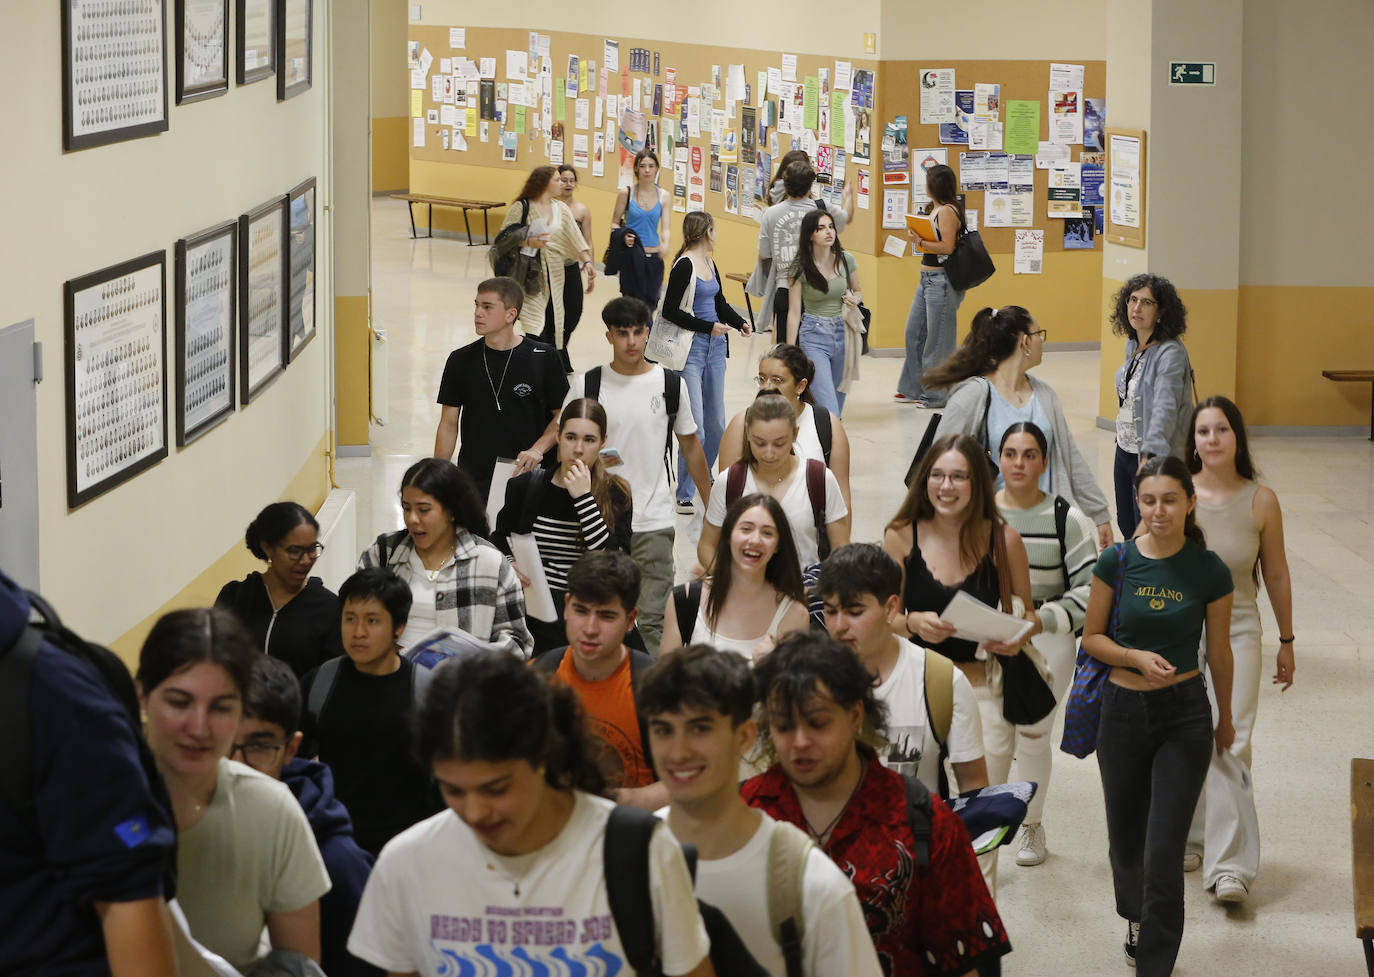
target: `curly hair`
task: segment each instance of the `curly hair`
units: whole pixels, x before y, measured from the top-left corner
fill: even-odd
[[[761,737],[766,752],[772,752],[771,730],[774,725],[784,729],[793,723],[819,695],[827,695],[843,709],[862,704],[864,715],[863,739],[874,746],[883,741],[887,728],[888,708],[878,696],[876,679],[854,653],[824,632],[808,630],[793,632],[780,639],[774,649],[755,665],[754,673],[757,701],[762,710]]]
[[[533,201],[541,197],[558,171],[553,165],[542,165],[534,168],[531,172],[521,190],[516,197],[516,201],[523,200]]]
[[[1141,273],[1130,278],[1115,295],[1110,323],[1114,334],[1129,338],[1136,338],[1135,330],[1130,324],[1127,303],[1132,292],[1148,287],[1159,309],[1152,339],[1165,340],[1179,337],[1186,332],[1186,309],[1175,288],[1169,280],[1149,273]]]

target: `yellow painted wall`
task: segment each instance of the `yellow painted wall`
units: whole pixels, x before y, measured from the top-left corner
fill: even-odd
[[[404,117],[375,117],[371,119],[372,165],[371,189],[373,193],[408,189],[409,183],[408,139],[410,120]]]
[[[335,347],[337,440],[340,445],[365,445],[369,443],[370,399],[370,296],[338,296],[335,300],[335,318],[336,338]]]

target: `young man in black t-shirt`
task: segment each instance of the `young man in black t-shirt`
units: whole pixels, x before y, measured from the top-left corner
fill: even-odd
[[[304,703],[302,756],[316,756],[333,770],[336,795],[353,817],[355,839],[361,847],[375,855],[396,834],[443,807],[427,773],[410,754],[410,721],[420,685],[415,665],[400,656],[397,640],[405,627],[412,599],[409,587],[386,569],[366,569],[353,574],[339,589],[345,657],[330,660],[308,674],[301,683]]]
[[[534,469],[556,444],[559,412],[569,386],[557,349],[528,336],[515,334],[524,294],[515,280],[499,276],[478,284],[473,322],[480,339],[451,353],[444,368],[437,401],[443,407],[435,441],[435,456],[449,461],[462,433],[457,462],[473,479],[485,501],[497,458],[515,459],[515,475]]]

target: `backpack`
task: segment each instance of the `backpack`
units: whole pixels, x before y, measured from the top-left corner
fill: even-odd
[[[832,417],[829,411],[819,405],[813,405],[812,414],[825,465],[830,468],[831,455],[833,442]]]
[[[381,533],[376,537],[375,544],[378,550],[378,566],[383,569],[387,569],[390,555],[403,540],[408,531],[403,529],[398,531]]]
[[[529,200],[521,199],[522,212],[520,221],[502,228],[489,247],[488,260],[493,272],[497,276],[513,278],[527,295],[532,295],[542,291],[543,263],[541,254],[527,255],[522,252],[528,231]]]
[[[702,585],[700,580],[694,580],[674,587],[672,593],[680,637],[684,645],[691,643],[701,603]]]
[[[638,977],[657,977],[661,972],[654,942],[655,929],[649,883],[649,845],[659,819],[648,811],[619,805],[611,813],[602,850],[608,901],[632,973]],[[809,837],[791,825],[779,822],[770,839],[767,882],[769,926],[787,961],[787,977],[801,977],[803,924],[802,907],[802,880],[806,858],[814,845]],[[720,909],[697,900],[710,940],[710,959],[715,973],[727,977],[768,977],[768,973],[754,959]],[[695,845],[682,844],[682,850],[693,878],[697,859]]]
[[[675,419],[680,405],[680,373],[663,367],[664,381],[664,400],[668,423],[665,441],[664,460],[670,483],[674,481],[674,472],[672,464],[672,449]],[[598,366],[587,371],[584,375],[584,397],[599,401],[599,397],[602,375],[602,367]]]
[[[952,723],[953,705],[953,662],[945,656],[927,649],[924,656],[923,679],[924,706],[931,723],[931,729],[939,748],[939,789],[942,796],[949,796],[949,784],[944,762],[948,754],[948,738]]]
[[[312,683],[306,704],[306,711],[318,728],[322,716],[333,694],[344,657],[335,657],[321,664]],[[422,702],[433,675],[433,669],[412,662],[410,681],[411,701],[413,707],[417,707]]]
[[[806,486],[816,531],[819,555],[822,561],[829,555],[830,547],[825,525],[826,484],[825,480],[826,466],[822,462],[807,458],[805,472]],[[742,496],[749,464],[741,459],[728,469],[725,501],[727,507]]]
[[[0,649],[0,741],[5,747],[0,753],[0,792],[21,820],[38,833],[41,828],[35,802],[31,765],[32,756],[29,694],[33,669],[39,651],[43,643],[90,664],[111,696],[127,714],[137,750],[139,763],[148,781],[153,800],[166,812],[168,823],[174,824],[171,800],[142,732],[141,711],[133,680],[125,664],[109,649],[87,641],[64,626],[54,609],[40,596],[28,590],[24,591],[39,622],[27,624],[21,636],[8,649]],[[174,851],[163,874],[166,899],[175,897],[176,860]]]

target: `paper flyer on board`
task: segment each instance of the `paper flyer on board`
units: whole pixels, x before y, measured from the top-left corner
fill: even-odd
[[[920,96],[920,124],[937,124],[953,121],[955,117],[955,70],[951,68],[923,68],[918,72]]]
[[[1067,145],[1083,143],[1084,122],[1082,111],[1082,92],[1077,90],[1051,91],[1048,96],[1050,136],[1050,142]]]
[[[1018,229],[1015,233],[1013,274],[1041,274],[1043,257],[1044,231],[1039,229]]]
[[[907,189],[885,189],[883,193],[883,209],[881,227],[889,229],[901,229],[906,227],[905,218],[908,208],[909,195]]]
[[[973,122],[974,90],[957,90],[955,94],[955,120],[951,122],[941,122],[940,127],[939,140],[942,144],[953,145],[967,145],[969,141],[969,130]]]
[[[1031,154],[1035,152],[1039,139],[1040,130],[1039,101],[1009,99],[1007,103],[1004,145],[1005,151],[1015,154]]]
[[[1082,215],[1081,202],[1081,175],[1080,164],[1073,161],[1063,166],[1050,169],[1048,173],[1047,217],[1055,218],[1078,217]]]
[[[975,84],[974,93],[973,114],[975,122],[996,122],[1000,120],[1000,84]]]
[[[1093,150],[1100,151],[1105,148],[1104,138],[1105,122],[1105,98],[1084,98],[1083,142],[1084,150]]]

